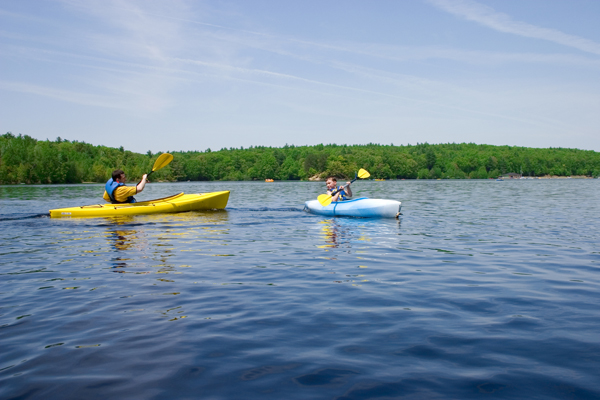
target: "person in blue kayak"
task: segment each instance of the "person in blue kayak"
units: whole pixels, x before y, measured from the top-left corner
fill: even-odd
[[[351,183],[350,181],[346,182],[346,185],[337,187],[337,177],[329,177],[326,182],[327,188],[327,194],[331,195],[333,193],[337,191],[337,193],[333,195],[332,200],[333,202],[338,201],[342,201],[347,200],[347,198],[352,196],[352,192],[350,187]]]
[[[141,181],[135,186],[125,186],[125,182],[126,180],[124,171],[120,170],[115,170],[112,174],[112,178],[108,180],[105,186],[105,191],[103,197],[107,202],[115,203],[135,203],[136,201],[133,196],[138,193],[142,192],[147,181],[147,174],[144,174]]]

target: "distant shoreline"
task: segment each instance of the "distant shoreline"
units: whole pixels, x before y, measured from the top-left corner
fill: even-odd
[[[594,177],[581,175],[577,176],[566,176],[548,175],[544,175],[546,176],[536,177],[532,177],[512,178],[502,178],[508,180],[512,179],[516,180],[527,179],[595,179]]]
[[[368,171],[373,179],[421,179],[426,180],[451,179],[518,179],[523,176],[544,179],[565,179],[588,176],[600,177],[600,152],[561,148],[529,148],[505,146],[480,145],[473,143],[420,144],[403,146],[371,144],[361,145],[340,145],[286,146],[279,148],[259,146],[242,149],[233,148],[214,151],[173,152],[173,162],[156,172],[152,181],[262,181],[269,180],[296,181],[324,179],[332,175],[342,180],[353,178],[359,168]],[[39,141],[27,136],[7,134],[0,135],[0,184],[105,182],[116,168],[125,171],[130,182],[138,180],[151,169],[159,154],[138,154],[119,148],[93,145],[59,138],[55,141]]]
[[[534,180],[567,180],[574,179],[579,180],[600,179],[586,176],[543,176],[541,177],[507,178],[489,178],[485,179],[479,178],[465,178],[461,179],[453,178],[426,178],[422,179],[412,178],[384,179],[371,179],[365,180],[371,182],[380,182],[385,181],[389,182],[402,181],[474,181],[511,181]],[[265,182],[257,178],[256,180],[215,180],[211,181],[201,180],[192,181],[190,180],[185,181],[167,180],[154,181],[153,183],[189,183],[193,182],[202,183],[214,183],[237,182],[255,183],[258,184]],[[104,185],[104,182],[81,182],[77,183],[1,183],[0,187],[7,186],[13,186],[26,185],[30,186],[47,185]],[[291,182],[295,183],[304,182],[321,183],[325,180],[320,178],[319,179],[289,180],[275,180],[271,183]]]

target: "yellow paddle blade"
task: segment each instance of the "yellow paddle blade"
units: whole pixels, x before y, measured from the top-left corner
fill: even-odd
[[[172,155],[168,153],[163,153],[156,160],[152,169],[152,172],[156,171],[163,168],[164,167],[170,163],[173,159],[173,155]]]
[[[362,179],[364,179],[370,177],[370,173],[367,171],[361,168],[358,172],[358,177]]]
[[[317,199],[321,205],[325,207],[326,206],[332,203],[332,196],[327,194],[320,194]]]

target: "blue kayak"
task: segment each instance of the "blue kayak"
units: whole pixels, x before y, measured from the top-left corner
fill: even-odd
[[[401,206],[401,202],[393,200],[377,199],[372,199],[364,197],[345,201],[333,202],[327,206],[323,207],[318,200],[311,200],[306,202],[304,210],[314,214],[330,216],[344,216],[370,218],[397,218],[400,214]]]

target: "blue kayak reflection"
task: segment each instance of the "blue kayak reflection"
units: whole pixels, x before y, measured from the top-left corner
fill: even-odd
[[[382,235],[389,241],[390,235],[396,233],[401,226],[401,220],[396,220],[392,221],[388,220],[384,220],[345,218],[333,218],[319,221],[320,236],[325,243],[317,246],[326,250],[337,248],[348,249],[348,251],[353,248],[356,250]],[[396,239],[393,243],[397,243]]]
[[[355,230],[351,229],[352,227],[346,224],[342,224],[336,219],[329,219],[318,222],[320,223],[321,236],[325,244],[317,246],[320,248],[326,249],[343,247],[346,248],[351,248],[353,238],[356,234]]]

